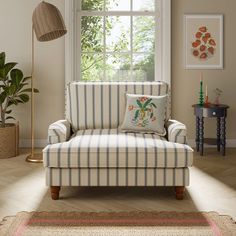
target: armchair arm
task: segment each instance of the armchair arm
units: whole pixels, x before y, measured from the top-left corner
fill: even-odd
[[[167,127],[168,141],[173,142],[184,144],[188,143],[187,142],[187,130],[186,126],[182,123],[178,121],[174,120],[168,120],[167,125]]]
[[[60,120],[51,124],[48,129],[48,143],[51,144],[59,143],[68,141],[71,135],[71,127],[69,121],[65,120]]]

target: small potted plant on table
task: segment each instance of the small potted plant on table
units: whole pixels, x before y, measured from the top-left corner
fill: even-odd
[[[19,133],[19,129],[18,122],[14,123],[7,123],[7,121],[15,118],[10,115],[12,111],[12,106],[17,105],[21,103],[25,103],[29,101],[29,93],[31,92],[31,88],[27,88],[28,82],[32,77],[24,77],[23,72],[19,69],[13,68],[18,64],[14,62],[5,63],[6,54],[3,51],[0,55],[0,116],[1,114],[0,121],[0,159],[12,157],[17,155],[18,153]],[[38,92],[38,90],[34,88],[34,92]]]

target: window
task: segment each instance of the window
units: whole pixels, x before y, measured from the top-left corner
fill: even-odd
[[[67,82],[72,80],[93,81],[146,81],[163,80],[164,75],[166,81],[169,82],[170,72],[170,0],[68,0],[66,3],[66,21],[68,29],[68,34],[66,40],[66,72]]]

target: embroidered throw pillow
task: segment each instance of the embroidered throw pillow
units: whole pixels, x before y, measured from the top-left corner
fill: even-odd
[[[141,95],[133,94],[126,94],[126,107],[124,119],[123,123],[121,126],[121,130],[127,132],[137,132],[152,133],[156,133],[161,136],[163,136],[167,133],[164,126],[165,122],[166,110],[168,95],[160,96]]]

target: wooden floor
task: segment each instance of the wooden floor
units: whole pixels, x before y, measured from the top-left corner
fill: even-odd
[[[0,219],[6,216],[15,214],[20,211],[133,211],[137,210],[156,211],[216,211],[222,214],[231,215],[236,221],[236,149],[228,149],[226,159],[221,156],[213,149],[208,149],[204,158],[195,155],[194,165],[191,169],[191,184],[187,189],[186,198],[182,201],[177,201],[174,197],[173,188],[118,188],[114,187],[110,188],[105,187],[93,188],[63,187],[61,191],[61,199],[57,201],[52,201],[50,197],[48,189],[45,185],[44,169],[41,164],[25,163],[25,149],[20,156],[13,158],[0,160]]]

